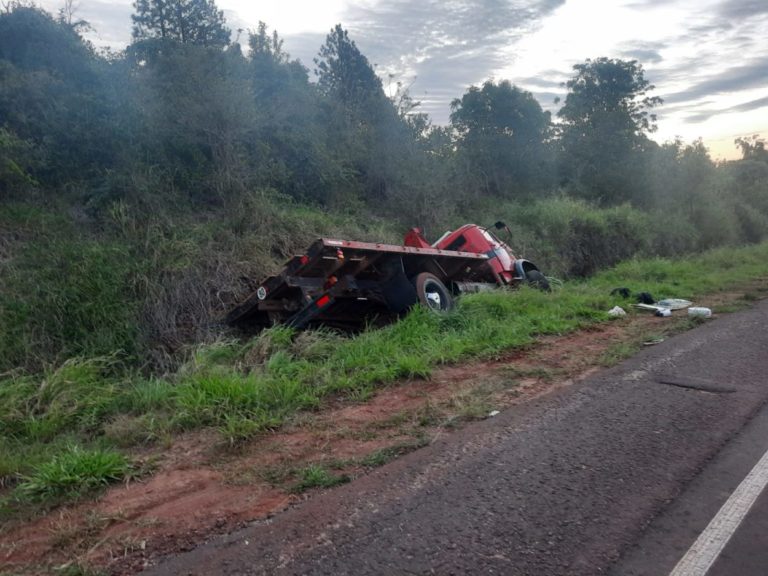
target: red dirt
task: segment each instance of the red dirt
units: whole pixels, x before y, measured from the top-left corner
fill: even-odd
[[[416,445],[448,430],[446,424],[468,419],[461,406],[477,396],[494,411],[517,404],[573,382],[593,372],[605,352],[619,342],[636,342],[648,334],[674,330],[675,322],[650,316],[632,316],[564,336],[544,337],[528,350],[510,353],[495,360],[437,368],[429,380],[407,380],[382,389],[372,398],[360,404],[341,398],[329,400],[322,412],[298,415],[294,423],[275,433],[262,436],[235,451],[227,451],[213,431],[201,431],[176,438],[170,448],[156,447],[139,456],[160,460],[155,474],[145,480],[111,488],[99,499],[65,507],[30,521],[0,528],[0,571],[18,574],[44,574],[54,567],[73,562],[104,569],[113,574],[132,574],[141,570],[148,558],[194,547],[213,534],[229,532],[242,524],[272,516],[302,497],[268,483],[269,474],[290,478],[291,471],[317,461],[352,475],[366,473],[359,460],[386,447]],[[734,301],[737,295],[719,295],[718,302]]]

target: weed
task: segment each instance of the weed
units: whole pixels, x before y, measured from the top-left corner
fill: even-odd
[[[381,420],[370,421],[365,424],[366,430],[384,430],[399,427],[411,421],[413,416],[410,412],[403,410]]]
[[[167,420],[150,412],[137,417],[131,414],[119,414],[111,420],[104,423],[103,428],[104,436],[116,445],[122,447],[129,447],[144,444],[150,444],[168,435],[169,431],[169,424]]]
[[[491,401],[492,392],[485,386],[481,386],[477,388],[459,393],[453,396],[450,400],[449,405],[452,409],[454,413],[454,417],[448,422],[452,424],[455,419],[466,421],[478,420],[485,419],[493,408]]]
[[[282,326],[276,326],[271,328],[264,330],[246,346],[243,354],[245,365],[249,367],[255,367],[264,365],[274,354],[280,351],[287,351],[291,346],[295,331],[290,328]]]
[[[718,313],[732,313],[742,311],[748,309],[753,305],[748,301],[737,301],[732,303],[722,305],[718,305],[717,310]]]
[[[65,430],[74,428],[87,431],[96,429],[105,416],[114,410],[114,400],[116,396],[115,383],[105,375],[115,365],[113,356],[88,359],[73,358],[65,362],[55,370],[46,370],[39,385],[33,378],[23,377],[0,383],[0,419],[6,434],[32,441],[47,442]]]
[[[131,383],[130,387],[125,391],[120,399],[120,405],[122,410],[135,414],[144,414],[149,412],[166,411],[172,410],[175,404],[176,396],[176,390],[171,384],[164,380],[152,378],[148,380],[143,379],[139,379]]]
[[[55,569],[54,573],[58,576],[104,576],[106,573],[100,570],[96,570],[77,562],[69,563]]]
[[[275,487],[283,486],[295,475],[295,471],[291,467],[285,466],[272,466],[267,468],[263,469],[258,472],[258,477],[264,481]]]
[[[225,415],[224,422],[219,428],[221,434],[230,447],[234,448],[246,442],[264,430],[264,422],[254,420],[236,414],[234,415]]]
[[[598,358],[598,362],[601,366],[608,367],[615,365],[625,359],[630,357],[642,348],[642,342],[635,340],[630,341],[612,343],[607,350]]]
[[[68,513],[61,514],[57,520],[51,523],[51,542],[54,547],[62,549],[68,548],[87,549],[94,543],[94,538],[121,516],[105,516],[93,511],[89,511],[82,522],[74,518]]]
[[[522,367],[511,365],[503,367],[503,372],[509,379],[532,378],[547,383],[551,382],[555,379],[563,375],[563,370],[550,368],[545,366],[527,367]]]
[[[125,245],[102,240],[79,238],[76,231],[71,230],[67,238],[62,230],[60,235],[44,236],[27,243],[19,255],[4,272],[3,306],[0,306],[0,370],[21,365],[37,369],[44,364],[41,359],[58,360],[72,356],[99,356],[121,350],[130,355],[136,352],[138,344],[137,299],[131,289],[136,262]]]
[[[318,487],[323,488],[330,488],[350,481],[352,479],[347,475],[335,475],[331,473],[323,466],[316,464],[312,464],[303,469],[298,472],[299,481],[291,487],[291,491],[300,493],[310,489]]]
[[[360,464],[365,467],[372,468],[379,467],[401,456],[418,449],[428,444],[428,440],[425,436],[411,442],[402,443],[389,447],[378,450],[372,453],[360,460]]]
[[[416,410],[415,415],[418,426],[425,427],[438,425],[443,417],[442,413],[433,402],[428,400]]]
[[[128,472],[130,468],[129,462],[122,454],[109,450],[87,450],[74,445],[64,452],[55,456],[51,460],[36,467],[30,475],[26,476],[16,489],[19,495],[35,500],[53,500],[61,498],[75,498],[113,482],[121,480]]]

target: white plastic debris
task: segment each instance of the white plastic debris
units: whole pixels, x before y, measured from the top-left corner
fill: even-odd
[[[694,316],[708,318],[712,317],[712,309],[705,307],[689,307],[688,310],[688,316]]]
[[[619,306],[615,306],[615,307],[608,311],[608,315],[612,317],[619,317],[626,316],[626,313],[627,314],[625,310]]]
[[[497,410],[492,410],[494,411],[489,412],[488,416],[491,417],[493,417],[499,414],[501,412]]]
[[[670,299],[664,299],[657,302],[657,305],[672,310],[678,310],[690,307],[692,304],[692,302],[684,299],[668,298]]]

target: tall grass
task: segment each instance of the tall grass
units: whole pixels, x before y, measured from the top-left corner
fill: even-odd
[[[56,455],[50,460],[39,465],[19,484],[17,491],[20,495],[37,500],[50,500],[79,497],[108,484],[122,479],[129,471],[129,463],[125,456],[112,450],[96,449],[87,450],[74,445]]]
[[[167,370],[178,367],[179,351],[191,343],[215,340],[219,328],[216,323],[229,307],[250,292],[253,282],[277,268],[280,264],[320,235],[395,241],[392,224],[376,218],[358,218],[303,206],[268,189],[242,195],[214,216],[191,214],[177,207],[151,208],[119,201],[88,211],[75,212],[66,200],[44,208],[17,201],[0,206],[0,327],[0,372],[19,367],[34,371],[74,356],[100,356],[120,352],[135,365],[149,365],[155,369]]]

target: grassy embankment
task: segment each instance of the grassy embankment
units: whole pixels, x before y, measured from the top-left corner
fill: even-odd
[[[71,359],[36,376],[8,373],[0,383],[0,477],[8,487],[2,505],[5,515],[33,503],[48,505],[80,496],[125,476],[143,473],[131,466],[130,447],[171,438],[174,433],[200,427],[218,428],[225,443],[237,443],[279,426],[298,411],[317,409],[328,395],[341,394],[362,401],[379,387],[401,378],[426,378],[437,365],[473,358],[491,358],[511,349],[529,346],[541,335],[566,333],[600,322],[610,321],[604,311],[625,301],[609,295],[611,289],[620,285],[660,297],[681,297],[696,301],[705,295],[747,285],[751,280],[768,277],[768,243],[745,248],[722,249],[681,260],[654,259],[628,261],[585,281],[571,281],[549,294],[525,288],[514,292],[501,291],[464,297],[454,312],[440,316],[418,309],[396,324],[349,338],[323,331],[294,332],[285,328],[274,328],[249,341],[224,340],[198,347],[190,360],[170,376],[147,378],[128,368],[117,355]]]

